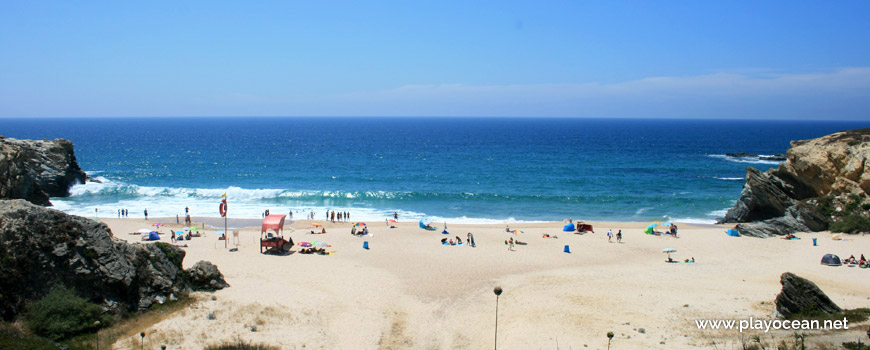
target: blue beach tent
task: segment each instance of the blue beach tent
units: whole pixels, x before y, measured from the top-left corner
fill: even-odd
[[[157,232],[155,231],[151,231],[149,234],[149,241],[153,241],[160,240],[160,238]]]
[[[575,229],[575,227],[573,223],[569,223],[563,227],[563,231],[568,232],[574,231]]]
[[[739,236],[739,232],[737,230],[733,229],[730,229],[726,231],[726,232],[728,236],[737,237]]]

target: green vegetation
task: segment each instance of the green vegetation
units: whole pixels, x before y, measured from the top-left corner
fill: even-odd
[[[40,337],[26,334],[8,324],[0,324],[0,349],[38,350],[57,350],[57,346],[50,340]]]
[[[173,249],[171,245],[163,242],[156,242],[155,244],[167,257],[174,265],[180,269],[182,269],[182,263],[184,256],[178,253]]]
[[[792,320],[817,320],[821,321],[828,320],[834,320],[846,318],[851,323],[855,323],[862,322],[870,318],[870,308],[859,308],[855,309],[850,309],[831,315],[825,314],[819,311],[813,312],[808,312],[790,315],[787,319]]]
[[[278,350],[279,348],[275,346],[266,345],[262,344],[257,344],[249,343],[245,341],[241,340],[237,340],[234,342],[226,342],[216,345],[210,345],[205,348],[205,350]]]
[[[834,232],[853,233],[870,232],[870,218],[859,214],[851,214],[847,216],[839,218],[830,225],[830,231]]]
[[[816,202],[815,209],[820,213],[827,217],[832,218],[832,222],[829,227],[830,232],[855,233],[870,232],[870,218],[865,211],[870,210],[870,203],[865,203],[864,197],[856,195],[851,195],[846,199],[838,199],[831,196],[826,196],[818,198]]]
[[[102,314],[102,308],[75,294],[73,290],[61,285],[57,285],[45,297],[28,305],[25,317],[27,327],[34,333],[54,340],[67,339],[76,335],[96,330],[98,326],[93,323],[100,321],[104,326],[113,322],[110,316]]]

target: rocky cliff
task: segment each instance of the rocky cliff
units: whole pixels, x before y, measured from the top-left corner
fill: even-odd
[[[185,252],[180,248],[166,244],[130,244],[115,238],[105,224],[55,210],[34,205],[23,200],[0,200],[0,317],[9,321],[22,312],[25,302],[43,297],[55,284],[62,284],[74,289],[78,294],[113,310],[140,310],[149,308],[153,303],[161,303],[168,298],[191,291],[193,285],[207,285],[209,289],[219,289],[227,285],[220,273],[210,264],[198,264],[199,268],[183,271],[181,267]],[[209,270],[208,281],[201,280],[203,269]],[[200,280],[192,281],[189,275],[196,275]]]
[[[787,153],[787,160],[777,168],[762,172],[751,167],[747,168],[746,183],[740,198],[732,209],[728,211],[721,223],[741,223],[736,227],[741,234],[760,237],[793,233],[825,230],[836,219],[829,207],[841,210],[852,203],[860,204],[868,195],[870,186],[870,128],[840,132],[811,140],[793,141]],[[866,208],[862,214],[859,207],[858,215],[866,215]]]
[[[80,168],[76,161],[72,143],[64,139],[46,140],[20,140],[0,137],[0,199],[24,199],[39,205],[50,205],[49,196],[59,197],[68,196],[70,186],[76,183],[85,183],[86,175]]]

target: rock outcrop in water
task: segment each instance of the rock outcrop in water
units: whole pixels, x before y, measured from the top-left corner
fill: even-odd
[[[84,183],[87,177],[76,162],[72,142],[63,139],[47,140],[20,140],[0,137],[0,199],[23,199],[39,205],[51,205],[49,197],[64,197],[69,195],[69,188],[76,183]]]
[[[0,317],[9,321],[22,312],[26,301],[37,299],[48,293],[55,284],[62,284],[74,289],[78,294],[113,310],[144,310],[154,304],[195,289],[187,277],[194,269],[184,272],[181,268],[185,252],[180,248],[167,244],[130,244],[115,238],[105,224],[55,210],[34,205],[23,200],[0,200]],[[212,280],[197,281],[197,285],[206,285],[213,289],[220,289],[227,284],[215,267],[205,278]]]
[[[762,172],[751,167],[747,168],[746,183],[740,198],[733,208],[729,210],[720,223],[741,223],[736,227],[742,235],[762,237],[802,232],[826,230],[833,219],[827,209],[820,207],[819,203],[846,203],[850,200],[867,198],[870,189],[870,129],[859,129],[836,133],[812,140],[793,141],[787,153],[787,160],[777,168]]]
[[[778,316],[785,317],[798,314],[806,314],[815,315],[821,313],[830,315],[842,311],[817,285],[810,281],[788,272],[781,274],[781,280],[782,290],[775,300],[775,310]]]

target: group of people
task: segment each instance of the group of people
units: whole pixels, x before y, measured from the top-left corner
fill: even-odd
[[[466,239],[465,244],[459,236],[455,236],[454,239],[445,238],[441,239],[442,245],[467,245],[471,247],[476,247],[476,245],[473,234],[469,232]]]
[[[352,235],[357,236],[365,236],[369,235],[369,231],[367,227],[368,226],[362,226],[364,227],[360,230],[358,230],[357,231],[356,226],[352,226],[351,233]]]
[[[516,240],[515,241],[513,237],[511,237],[503,243],[506,245],[507,245],[509,251],[513,251],[515,245],[523,245],[527,244],[527,243],[519,241],[518,239]]]
[[[860,259],[856,259],[854,255],[852,255],[848,258],[844,260],[843,264],[854,264],[858,265],[862,267],[866,267],[870,266],[870,264],[863,254],[860,254]]]
[[[311,248],[305,248],[301,249],[299,253],[302,254],[319,254],[323,255],[327,254],[326,250],[323,248],[319,248],[313,247]]]
[[[684,259],[683,263],[694,263],[695,261],[694,257],[689,258],[691,259]],[[666,262],[670,263],[674,263],[678,261],[676,261],[669,256],[668,255],[668,260],[667,258]]]
[[[342,222],[346,222],[349,220],[350,214],[349,212],[336,212],[335,210],[331,211],[331,213],[328,209],[326,212],[326,216],[325,220],[331,221],[333,223],[337,222],[335,221]]]
[[[191,240],[192,236],[190,232],[189,231],[185,234],[176,234],[174,231],[170,230],[171,241],[174,243],[178,241],[187,240]]]
[[[117,212],[118,218],[124,218],[129,217],[129,210],[127,209],[118,209]],[[144,216],[147,221],[148,214],[147,209],[145,209],[144,212]],[[98,208],[95,208],[95,213],[98,214]]]
[[[618,230],[617,234],[616,232],[616,237],[617,243],[621,243],[622,241],[622,234],[621,230]],[[612,241],[613,235],[612,230],[608,230],[607,234],[608,242],[609,243],[613,242]]]

